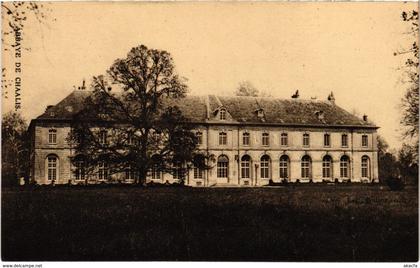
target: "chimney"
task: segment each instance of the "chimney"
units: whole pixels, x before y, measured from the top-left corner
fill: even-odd
[[[328,96],[328,101],[329,101],[333,104],[335,104],[335,98],[333,94],[333,92],[331,92]]]
[[[365,113],[363,116],[363,121],[367,122],[368,121],[368,117]]]
[[[292,98],[296,99],[299,98],[299,90],[296,90],[295,94],[292,95]]]
[[[84,90],[86,89],[85,84],[85,78],[84,80],[83,78],[82,85],[81,89]]]

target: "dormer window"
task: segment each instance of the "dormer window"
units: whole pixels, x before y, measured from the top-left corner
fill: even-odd
[[[48,143],[51,144],[56,144],[57,142],[57,130],[55,129],[49,129],[48,138]]]
[[[257,116],[260,118],[263,118],[264,116],[264,110],[263,109],[259,109],[257,112]]]
[[[220,120],[226,120],[226,110],[224,109],[220,109],[219,114],[219,116]]]

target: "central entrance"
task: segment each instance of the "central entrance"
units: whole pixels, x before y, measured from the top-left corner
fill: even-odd
[[[217,166],[217,183],[228,183],[229,179],[228,180],[229,172],[229,160],[227,156],[225,155],[221,155],[218,157]]]

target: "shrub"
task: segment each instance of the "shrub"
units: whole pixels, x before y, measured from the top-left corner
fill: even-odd
[[[386,182],[389,188],[393,191],[402,191],[400,190],[404,189],[404,183],[401,177],[395,177],[391,176],[386,179]]]

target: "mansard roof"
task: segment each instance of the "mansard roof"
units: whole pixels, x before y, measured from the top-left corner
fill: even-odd
[[[185,116],[195,123],[248,124],[307,126],[334,126],[341,127],[348,126],[366,128],[378,128],[372,123],[361,119],[355,116],[328,100],[280,99],[269,97],[247,97],[206,95],[208,96],[190,96],[180,99],[173,99],[165,98],[164,105],[172,106],[175,105],[179,107]],[[44,120],[71,120],[72,116],[83,108],[83,100],[93,92],[82,90],[73,91],[73,92],[56,105],[50,107],[41,115],[37,119]],[[220,122],[215,115],[214,111],[223,107],[231,116],[230,120]],[[257,116],[257,110],[263,110],[264,114],[264,120]]]

